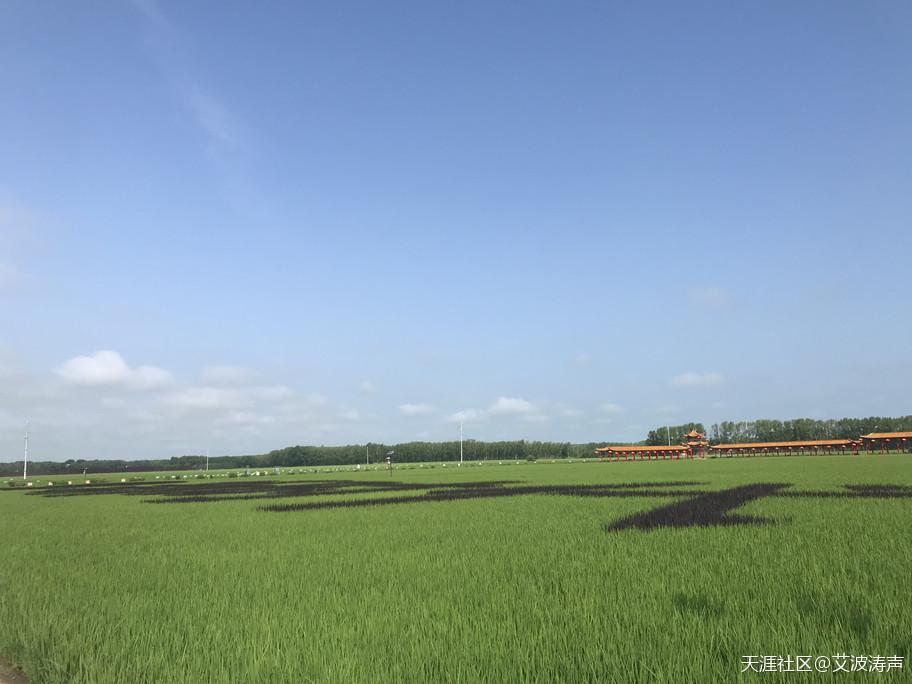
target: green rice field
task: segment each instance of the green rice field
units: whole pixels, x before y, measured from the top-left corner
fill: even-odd
[[[0,490],[0,657],[17,666],[34,682],[701,682],[769,680],[909,680],[912,634],[912,455],[782,457],[610,463],[590,462],[454,464],[369,471],[344,469],[253,477],[121,481],[114,475],[91,485],[35,480],[35,487]],[[746,655],[848,655],[904,657],[904,666],[885,673],[773,674],[742,671]]]

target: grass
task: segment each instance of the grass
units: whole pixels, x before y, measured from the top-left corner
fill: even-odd
[[[652,462],[495,465],[360,472],[342,471],[250,478],[122,485],[110,476],[104,486],[0,491],[0,655],[22,667],[34,682],[401,681],[635,681],[698,682],[738,680],[744,655],[834,654],[912,655],[912,620],[909,613],[909,559],[912,555],[912,456],[895,454]],[[279,512],[262,507],[404,497],[420,500],[358,507],[329,506]],[[244,498],[223,499],[219,486],[254,485]],[[389,492],[366,483],[387,481],[411,486]],[[305,484],[334,479],[352,483],[318,489]],[[149,490],[133,496],[116,491],[138,485]],[[203,501],[184,500],[184,493],[207,491]],[[147,503],[164,497],[178,500],[165,506]]]

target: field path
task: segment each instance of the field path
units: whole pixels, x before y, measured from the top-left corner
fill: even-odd
[[[0,659],[0,684],[28,684],[28,679],[21,671],[7,664],[4,660]]]

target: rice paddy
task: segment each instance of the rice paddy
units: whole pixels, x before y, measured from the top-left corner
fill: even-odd
[[[0,656],[22,668],[33,682],[375,681],[670,682],[747,681],[760,675],[741,672],[745,655],[860,654],[904,657],[905,667],[879,676],[907,677],[912,643],[909,578],[912,553],[912,455],[877,455],[602,463],[541,463],[290,474],[267,478],[151,479],[23,488],[0,491]]]

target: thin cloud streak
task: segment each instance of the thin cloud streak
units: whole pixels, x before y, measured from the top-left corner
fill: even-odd
[[[534,404],[522,398],[499,396],[487,409],[481,410],[474,408],[468,408],[450,415],[448,419],[449,422],[477,422],[495,418],[521,417],[528,422],[535,422],[544,416]]]
[[[212,142],[230,148],[237,147],[241,141],[241,125],[239,119],[219,97],[196,76],[183,47],[184,40],[175,25],[168,20],[158,3],[153,0],[133,0],[133,5],[145,20],[150,36],[150,49],[163,75],[175,88],[185,109],[199,130]]]

